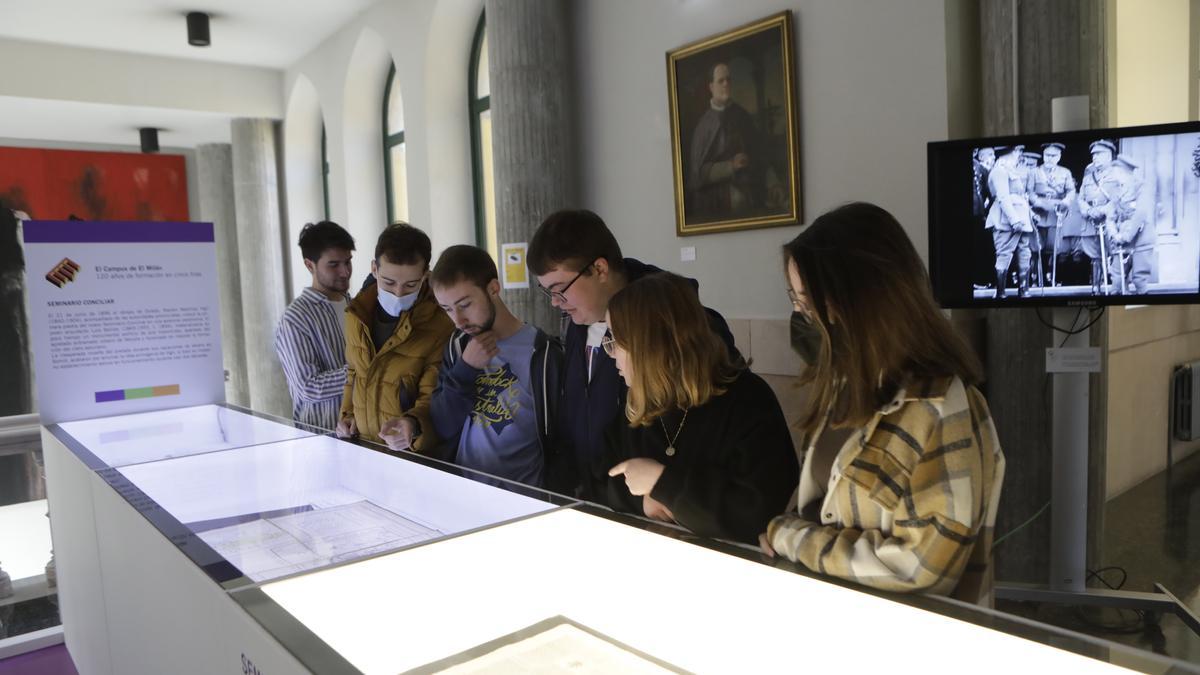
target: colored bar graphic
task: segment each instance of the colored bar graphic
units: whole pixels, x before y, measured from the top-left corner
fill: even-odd
[[[99,403],[124,400],[124,390],[117,390],[113,391],[95,392],[95,402]]]
[[[180,395],[180,386],[176,384],[106,391],[94,393],[95,402],[97,403],[176,395]]]

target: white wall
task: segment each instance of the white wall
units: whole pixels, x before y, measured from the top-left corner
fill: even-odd
[[[702,301],[730,318],[783,318],[791,311],[784,290],[779,247],[800,231],[795,227],[679,238],[675,234],[665,52],[678,46],[789,8],[794,12],[804,221],[848,200],[868,199],[891,211],[904,224],[919,251],[926,251],[926,142],[948,138],[945,1],[815,0],[797,2],[696,0],[646,2],[642,0],[582,0],[576,3],[577,97],[582,205],[599,213],[617,235],[626,254],[699,279]],[[697,262],[680,263],[680,246],[696,246]]]
[[[574,5],[576,105],[582,206],[597,210],[615,231],[628,254],[700,279],[703,300],[731,318],[783,318],[790,310],[782,286],[778,248],[800,230],[795,227],[684,238],[675,237],[665,66],[665,51],[694,40],[773,13],[784,7],[762,0],[734,4],[713,0],[643,2],[639,0],[581,0]],[[845,201],[868,198],[891,210],[906,225],[919,251],[926,250],[925,142],[947,138],[946,0],[924,0],[900,4],[865,0],[791,2],[795,23],[803,199],[806,221]],[[331,217],[355,234],[360,252],[354,283],[366,275],[374,234],[384,227],[381,120],[384,79],[375,58],[367,59],[366,74],[352,65],[379,40],[395,61],[405,109],[411,223],[430,232],[436,253],[450,244],[474,241],[468,118],[466,100],[469,50],[482,0],[383,0],[364,11],[289,69],[284,78],[285,97],[301,75],[313,83],[325,117],[330,163]],[[679,263],[680,246],[696,246],[697,262]],[[371,99],[365,99],[361,81],[379,79]]]
[[[222,113],[243,117],[283,118],[283,99],[280,93],[281,71],[270,69],[64,46],[5,39],[0,41],[0,63],[8,64],[0,81],[0,95],[28,98],[92,102],[140,107],[167,108]]]
[[[298,248],[299,233],[305,224],[323,220],[325,211],[321,164],[321,134],[323,119],[315,86],[305,77],[301,76],[294,81],[287,105],[287,116],[284,122],[285,159],[284,190],[287,201],[287,232],[284,238],[285,252],[291,263],[289,267],[290,278],[287,283],[289,302],[300,294],[303,288],[312,284],[311,275],[304,266]]]
[[[1169,424],[1169,383],[1174,367],[1200,360],[1200,306],[1145,306],[1133,308],[1108,307],[1108,395],[1106,405],[1107,444],[1106,461],[1106,496],[1111,499],[1167,468],[1168,444],[1175,462],[1200,450],[1200,442],[1180,442],[1172,439]]]
[[[1189,117],[1189,82],[1193,63],[1190,54],[1190,0],[1116,0],[1115,35],[1115,124],[1125,126],[1186,121]]]
[[[1175,366],[1200,360],[1200,308],[1188,306],[1155,306],[1135,308],[1110,308],[1108,314],[1108,369],[1106,494],[1111,499],[1166,468],[1168,443],[1176,461],[1200,449],[1200,443],[1182,443],[1170,439],[1168,381]],[[1189,0],[1116,0],[1111,39],[1117,47],[1110,63],[1110,125],[1125,126],[1185,121],[1189,118],[1189,80],[1194,61],[1189,41],[1190,11]],[[1130,392],[1137,392],[1139,405],[1130,406]]]
[[[345,78],[342,101],[342,148],[343,170],[340,175],[345,184],[347,216],[343,224],[355,238],[359,249],[365,252],[372,249],[376,235],[387,224],[384,158],[381,121],[385,85],[392,62],[392,57],[379,33],[369,26],[360,29]],[[367,256],[359,256],[361,272],[365,272]]]
[[[387,72],[378,47],[385,49],[397,66],[396,82],[402,92],[405,119],[410,223],[430,233],[435,253],[453,244],[474,242],[474,219],[467,100],[467,79],[470,47],[483,0],[383,0],[364,11],[287,70],[282,87],[287,96],[301,76],[312,82],[325,117],[330,168],[330,215],[354,234],[358,250],[352,289],[356,289],[367,273],[377,234],[387,225],[382,165],[382,98]],[[300,265],[298,249],[288,251],[296,265]]]

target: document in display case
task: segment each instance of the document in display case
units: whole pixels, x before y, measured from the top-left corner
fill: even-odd
[[[430,673],[464,674],[475,673],[621,673],[632,675],[667,675],[686,672],[636,651],[565,617],[558,616],[439,661],[407,671],[415,675]]]
[[[186,534],[204,542],[253,583],[396,549],[547,510],[555,505],[413,462],[399,461],[394,457],[327,436],[311,436],[122,467],[113,482],[132,486],[177,521]]]
[[[366,500],[351,503],[320,508],[312,504],[302,507],[188,524],[213,549],[255,582],[330,565],[368,555],[398,549],[446,534],[379,507]]]
[[[570,501],[417,456],[406,459],[227,406],[213,405],[62,423],[42,432],[51,484],[51,504],[67,643],[83,673],[147,672],[164,664],[166,645],[187,649],[180,641],[203,641],[208,634],[216,655],[263,631],[228,595],[230,590],[337,566],[553,510]],[[274,650],[255,650],[260,670],[296,672],[291,653],[275,645]],[[142,610],[167,603],[175,622]],[[215,672],[209,656],[195,672]],[[209,614],[196,616],[195,607],[208,607]],[[227,618],[214,622],[211,611]]]

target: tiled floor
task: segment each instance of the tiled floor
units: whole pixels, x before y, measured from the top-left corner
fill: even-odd
[[[1128,575],[1121,589],[1150,592],[1158,582],[1187,604],[1194,613],[1200,614],[1200,453],[1195,453],[1166,472],[1156,475],[1110,501],[1106,509],[1103,565],[1122,568]],[[1163,616],[1160,629],[1148,628],[1133,611],[1101,610],[1046,605],[1036,606],[1019,603],[998,603],[998,609],[1031,617],[1066,628],[1160,653],[1200,665],[1200,638],[1174,616]],[[1122,580],[1120,572],[1114,569],[1103,573],[1104,579],[1115,586]]]

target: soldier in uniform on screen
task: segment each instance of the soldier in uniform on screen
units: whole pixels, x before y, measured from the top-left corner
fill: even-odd
[[[990,147],[974,149],[972,154],[973,176],[973,211],[974,235],[975,287],[979,289],[990,288],[994,282],[993,268],[994,264],[993,244],[986,228],[987,215],[993,201],[993,197],[988,187],[988,176],[995,163],[997,149]]]
[[[992,231],[996,259],[995,268],[997,288],[995,298],[1006,298],[1006,277],[1014,255],[1017,259],[1018,269],[1018,295],[1023,297],[1028,294],[1031,259],[1031,244],[1034,235],[1028,199],[1029,187],[1029,170],[1022,157],[1024,146],[1017,145],[1007,154],[999,158],[989,175],[988,184],[994,200],[989,212],[985,227]]]
[[[1110,271],[1114,283],[1123,294],[1147,294],[1152,272],[1156,234],[1144,214],[1137,207],[1143,184],[1138,165],[1133,159],[1125,155],[1118,155],[1112,164],[1111,180],[1118,184],[1109,192],[1117,196],[1114,218],[1109,223],[1109,234],[1112,247],[1110,254]]]
[[[1063,143],[1053,142],[1042,145],[1042,165],[1032,171],[1030,200],[1039,249],[1038,269],[1040,285],[1059,285],[1057,277],[1057,256],[1059,252],[1059,227],[1066,219],[1071,209],[1075,207],[1077,196],[1075,180],[1069,169],[1059,165],[1064,147]]]
[[[1141,190],[1141,182],[1133,171],[1135,164],[1126,157],[1115,163],[1116,145],[1107,139],[1091,143],[1092,161],[1085,170],[1079,193],[1079,208],[1085,222],[1079,246],[1092,260],[1092,292],[1137,292],[1137,283],[1126,277],[1125,266],[1132,268],[1132,253],[1140,248],[1141,257],[1138,277],[1143,294],[1150,278],[1149,264],[1153,254],[1153,237],[1145,237],[1150,241],[1143,242],[1142,232],[1144,228],[1137,214],[1137,199]],[[1117,286],[1111,290],[1110,283]]]
[[[1027,150],[1022,153],[1020,165],[1026,172],[1026,200],[1031,206],[1030,216],[1032,224],[1034,218],[1032,210],[1032,182],[1034,173],[1037,169],[1041,158],[1040,154],[1034,151]],[[1031,255],[1031,263],[1029,273],[1029,285],[1040,284],[1040,255],[1042,250],[1036,227],[1034,227],[1030,239],[1029,244]]]
[[[995,163],[996,155],[996,150],[990,146],[973,150],[973,215],[986,219],[987,212],[992,202],[992,196],[987,185],[988,174]]]

